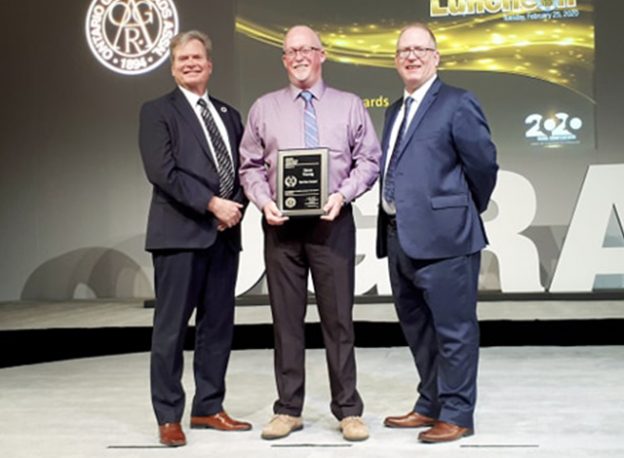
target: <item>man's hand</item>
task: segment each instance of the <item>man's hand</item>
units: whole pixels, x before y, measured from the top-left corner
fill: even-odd
[[[285,221],[289,219],[288,217],[283,215],[276,206],[275,202],[271,201],[264,206],[263,211],[265,217],[268,224],[276,226],[283,225]]]
[[[241,209],[243,208],[243,205],[237,202],[225,199],[215,196],[214,195],[208,204],[208,210],[214,214],[218,221],[217,229],[220,231],[230,228],[238,224],[242,217]]]
[[[337,192],[330,195],[327,202],[323,208],[325,214],[320,219],[328,221],[333,221],[339,214],[344,203],[344,197],[341,193]]]

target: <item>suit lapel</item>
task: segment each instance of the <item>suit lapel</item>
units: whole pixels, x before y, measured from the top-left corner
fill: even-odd
[[[236,154],[237,150],[235,143],[235,138],[234,126],[228,107],[216,99],[210,97],[211,102],[212,102],[225,126],[227,132],[230,149],[232,153],[233,164],[234,170],[238,170],[238,155]]]
[[[439,78],[437,78],[427,92],[421,103],[419,104],[418,109],[413,118],[402,140],[401,148],[398,152],[399,155],[398,160],[405,150],[410,138],[412,137],[423,119],[428,109],[436,98],[442,84]]]
[[[193,109],[182,92],[177,87],[172,94],[172,104],[176,110],[184,120],[184,121],[198,141],[212,165],[215,166],[213,158],[203,130]]]

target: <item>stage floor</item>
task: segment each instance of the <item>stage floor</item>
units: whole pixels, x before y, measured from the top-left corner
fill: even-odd
[[[479,379],[479,395],[475,436],[450,444],[424,445],[416,441],[417,430],[391,430],[382,426],[383,416],[408,412],[414,400],[417,378],[409,352],[405,347],[357,349],[359,388],[365,403],[364,417],[372,434],[368,441],[352,444],[343,441],[329,410],[328,385],[323,350],[307,350],[307,394],[304,415],[304,429],[282,440],[268,442],[259,438],[261,427],[269,419],[275,394],[271,350],[239,350],[233,352],[227,378],[228,392],[225,407],[233,416],[251,421],[255,427],[251,432],[233,433],[188,429],[189,413],[188,405],[193,393],[191,354],[187,352],[184,380],[187,391],[187,409],[183,420],[189,444],[179,449],[157,450],[157,430],[149,399],[148,374],[149,354],[142,353],[70,360],[0,369],[0,454],[5,457],[145,457],[149,456],[220,457],[385,457],[406,456],[429,457],[573,457],[614,458],[624,456],[624,388],[624,346],[603,346],[599,347],[514,347],[482,349]]]
[[[77,328],[137,327],[151,327],[153,309],[143,307],[143,301],[133,300],[88,300],[76,301],[40,302],[31,302],[25,301],[0,303],[0,331],[19,330]],[[549,301],[484,301],[478,303],[479,321],[499,321],[503,320],[520,321],[543,320],[589,320],[624,319],[624,300],[564,301]],[[354,321],[367,322],[397,322],[396,314],[392,303],[359,303],[354,306]],[[250,306],[237,306],[235,320],[237,325],[271,324],[271,318],[269,305],[252,305]],[[318,315],[315,304],[310,304],[306,318],[306,322],[318,322]]]

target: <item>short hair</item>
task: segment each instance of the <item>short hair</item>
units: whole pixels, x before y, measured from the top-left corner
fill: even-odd
[[[192,40],[197,40],[201,42],[204,46],[206,53],[207,58],[211,60],[212,48],[212,42],[209,36],[206,34],[197,30],[189,30],[191,31],[182,32],[173,37],[170,43],[169,49],[170,51],[170,59],[173,64],[174,58],[174,54],[176,49],[186,44]]]
[[[414,28],[418,28],[426,31],[429,35],[434,45],[434,48],[437,48],[437,41],[435,36],[433,32],[428,25],[422,22],[415,22],[408,24],[401,29],[399,35],[397,39],[397,44],[402,35],[406,30]]]

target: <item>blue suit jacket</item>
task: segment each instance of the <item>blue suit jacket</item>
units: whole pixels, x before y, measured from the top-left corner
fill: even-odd
[[[217,235],[217,220],[206,208],[211,198],[219,193],[219,176],[204,133],[195,113],[182,92],[177,87],[173,92],[143,105],[140,115],[139,145],[146,174],[153,187],[146,237],[146,247],[148,251],[163,249],[199,249],[211,247]],[[227,129],[233,158],[233,167],[236,172],[239,166],[239,146],[243,130],[240,115],[234,108],[212,97],[211,99]],[[234,249],[240,250],[240,224],[223,232]],[[233,200],[244,203],[245,199],[236,174]]]
[[[395,176],[396,219],[399,242],[404,252],[413,259],[433,259],[465,255],[479,251],[486,245],[487,239],[480,215],[486,208],[495,185],[497,171],[496,152],[485,117],[477,101],[470,92],[444,84],[438,77],[427,92],[406,132],[400,149]],[[402,103],[400,99],[387,108],[382,143],[382,171],[385,170],[390,133]],[[377,256],[382,257],[387,255],[386,239],[387,217],[380,204],[378,222],[377,245]],[[383,193],[383,180],[380,188]]]

